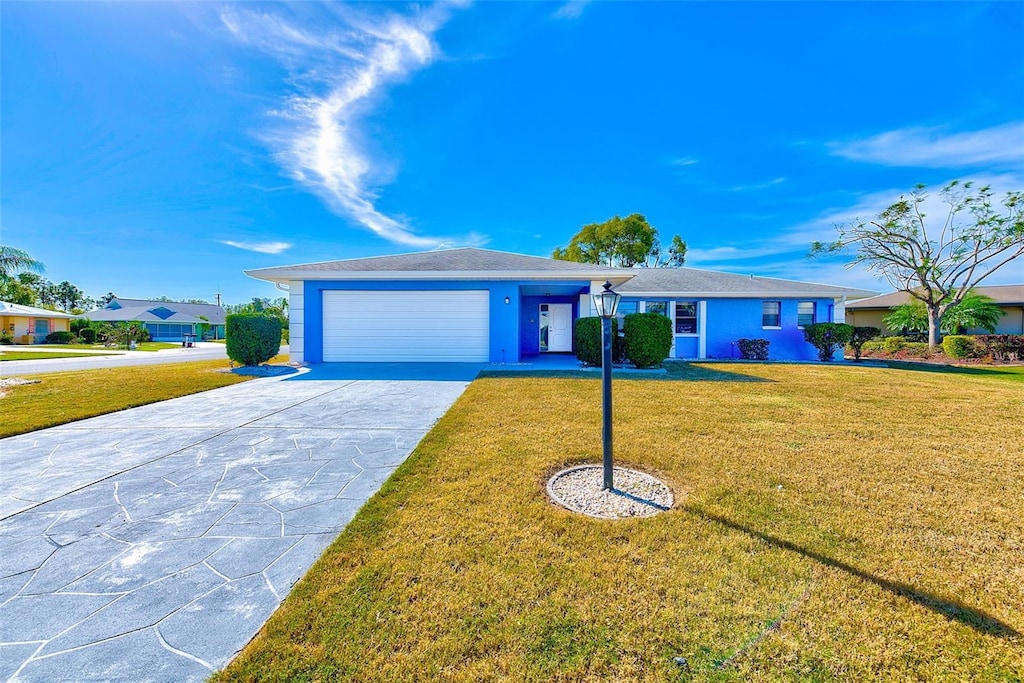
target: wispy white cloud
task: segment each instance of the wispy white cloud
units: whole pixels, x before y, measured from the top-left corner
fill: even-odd
[[[389,242],[419,248],[430,248],[462,241],[418,235],[405,220],[381,213],[375,206],[374,182],[381,180],[379,168],[389,165],[370,158],[361,139],[360,122],[388,88],[431,64],[440,55],[432,36],[447,20],[452,4],[437,4],[407,16],[392,14],[374,17],[359,15],[347,9],[338,17],[343,24],[332,29],[324,28],[315,20],[307,26],[279,15],[235,6],[221,11],[221,22],[236,39],[269,54],[291,69],[296,92],[285,100],[277,113],[284,124],[267,134],[267,140],[285,172],[320,196],[334,213],[351,218]],[[481,241],[480,236],[470,236],[470,240]]]
[[[552,14],[552,18],[559,19],[578,19],[592,0],[568,0]]]
[[[261,253],[272,254],[279,254],[294,246],[290,243],[284,242],[262,242],[256,243],[227,240],[222,240],[221,243],[230,246],[240,249]]]
[[[668,162],[669,165],[678,166],[688,166],[693,165],[699,163],[699,159],[690,156],[677,157],[679,158],[670,159]]]
[[[741,192],[746,191],[767,189],[781,184],[786,181],[786,177],[778,177],[769,181],[758,183],[743,185],[736,185],[728,189],[733,192]]]
[[[832,154],[852,160],[894,166],[949,168],[971,167],[986,164],[1003,164],[1018,167],[1024,166],[1024,122],[1012,122],[982,130],[961,132],[950,132],[943,128],[929,127],[912,127],[885,132],[868,138],[829,143]]]

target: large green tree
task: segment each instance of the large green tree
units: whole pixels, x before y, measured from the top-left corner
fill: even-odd
[[[643,214],[634,213],[624,217],[616,216],[604,222],[584,225],[565,248],[556,248],[552,255],[555,259],[627,268],[637,266],[662,267],[679,267],[684,264],[687,247],[686,243],[677,235],[673,237],[667,250],[662,249],[657,229],[651,225]]]
[[[810,254],[853,253],[852,265],[860,265],[886,279],[893,288],[907,293],[925,306],[928,318],[928,341],[933,348],[938,345],[943,318],[949,310],[961,302],[968,292],[997,270],[1024,254],[1024,191],[1010,191],[1000,200],[988,185],[974,189],[970,182],[954,181],[941,190],[940,195],[946,206],[939,220],[929,219],[923,208],[928,196],[922,184],[870,220],[857,220],[836,227],[840,236],[833,242],[813,242]]]

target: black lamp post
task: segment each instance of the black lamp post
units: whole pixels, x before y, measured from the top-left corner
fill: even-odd
[[[612,360],[612,338],[611,321],[616,314],[621,295],[613,291],[611,283],[607,281],[603,285],[604,291],[592,296],[598,314],[602,319],[602,342],[603,346],[602,361],[603,423],[603,490],[613,490],[612,431],[612,388],[611,384]]]

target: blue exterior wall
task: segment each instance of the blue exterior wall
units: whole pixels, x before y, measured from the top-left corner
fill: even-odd
[[[799,301],[814,301],[816,305],[816,322],[834,322],[834,301],[830,299],[794,299],[772,298],[758,299],[740,298],[732,299],[711,298],[695,300],[707,302],[705,320],[698,322],[706,327],[706,357],[710,359],[739,359],[740,355],[736,342],[739,338],[765,339],[769,341],[769,358],[773,360],[817,360],[817,350],[804,340],[802,329],[797,326],[797,309]],[[675,358],[699,358],[699,338],[695,335],[676,335],[675,340]],[[781,329],[762,328],[762,305],[763,301],[781,301]],[[678,301],[668,299],[623,297],[623,301]]]
[[[520,319],[520,351],[524,355],[540,354],[539,346],[540,336],[539,309],[540,304],[573,304],[572,317],[574,322],[579,316],[579,295],[575,296],[525,296],[521,298]]]
[[[520,295],[520,286],[543,287],[575,287],[589,292],[590,281],[520,281],[498,280],[440,281],[405,280],[401,281],[304,281],[304,361],[311,363],[323,362],[323,290],[395,291],[487,290],[489,294],[490,328],[490,362],[517,362],[521,356],[521,344],[532,334],[521,330],[522,321],[527,310]],[[578,297],[545,297],[526,297],[531,300],[539,299],[552,303],[567,303],[573,301],[578,305]],[[534,348],[538,345],[539,329],[536,320],[537,309],[534,305],[534,329],[532,336]],[[510,301],[509,305],[504,302],[506,296]]]

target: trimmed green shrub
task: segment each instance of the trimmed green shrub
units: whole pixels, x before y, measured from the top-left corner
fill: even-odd
[[[948,335],[942,339],[942,346],[944,353],[952,358],[961,359],[973,357],[975,354],[975,343],[973,337],[965,335]]]
[[[601,368],[602,362],[602,332],[601,317],[585,317],[577,319],[574,325],[574,343],[578,360],[587,365]],[[612,319],[611,325],[612,329],[613,343],[617,336],[617,320]]]
[[[88,344],[95,344],[97,337],[97,329],[90,327],[86,327],[78,330],[78,335],[82,342]]]
[[[68,331],[56,331],[46,335],[45,342],[48,344],[67,344],[72,343],[75,339],[74,335]]]
[[[853,330],[848,346],[853,352],[854,357],[856,361],[860,361],[862,350],[864,344],[874,339],[880,335],[880,328],[869,326],[855,326]]]
[[[624,317],[624,351],[627,359],[638,368],[647,368],[657,366],[668,357],[672,344],[673,333],[671,320],[662,313],[637,313],[629,314]]]
[[[0,330],[0,345],[13,345],[14,341],[13,336],[6,330]]]
[[[872,339],[862,344],[862,352],[870,353],[875,352],[880,352],[884,351],[884,341],[881,339]]]
[[[743,360],[758,360],[763,361],[768,360],[769,356],[768,348],[771,341],[763,339],[753,339],[742,338],[736,341]]]
[[[882,350],[887,353],[894,354],[900,351],[908,341],[906,337],[900,336],[892,336],[883,338]]]
[[[246,314],[231,314],[226,317],[226,350],[230,359],[247,366],[255,366],[267,361],[278,353],[281,345],[281,323],[279,319],[267,316]]]
[[[833,323],[823,322],[806,325],[803,331],[805,340],[817,349],[819,360],[826,362],[832,361],[836,350],[844,348],[851,340],[853,333],[853,326],[843,323]]]
[[[927,342],[906,342],[902,347],[900,351],[894,355],[898,358],[927,358],[934,353]]]

